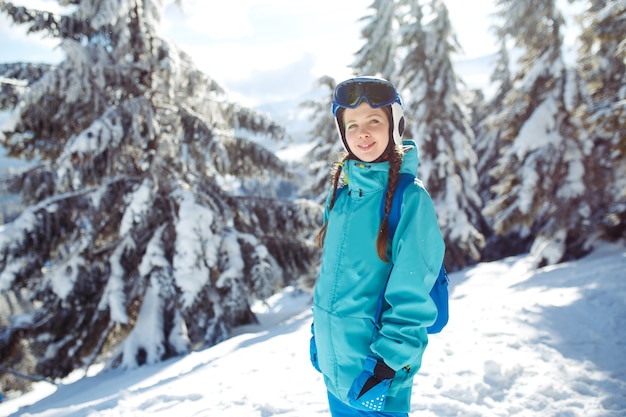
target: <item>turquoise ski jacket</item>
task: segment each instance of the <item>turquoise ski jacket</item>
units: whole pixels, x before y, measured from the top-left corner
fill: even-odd
[[[407,188],[403,197],[400,217],[393,241],[388,250],[388,257],[393,263],[382,261],[377,254],[376,239],[381,221],[380,206],[388,179],[389,162],[371,163],[349,160],[342,167],[347,180],[346,189],[339,195],[332,211],[325,210],[324,220],[328,221],[320,272],[315,286],[313,304],[313,330],[318,363],[329,392],[347,404],[350,385],[362,371],[368,354],[381,359],[397,373],[389,390],[385,411],[409,413],[413,379],[420,367],[423,354],[428,342],[427,328],[436,320],[436,307],[429,294],[440,270],[445,250],[433,203],[427,191],[418,184]],[[405,141],[409,148],[402,159],[401,172],[416,174],[419,160],[415,142]],[[384,289],[384,301],[380,321],[376,324],[376,314],[379,296]]]

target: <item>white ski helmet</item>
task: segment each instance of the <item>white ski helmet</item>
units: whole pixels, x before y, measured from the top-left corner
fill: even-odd
[[[390,135],[393,139],[394,145],[402,145],[402,138],[404,131],[405,123],[401,97],[391,82],[384,79],[370,76],[365,76],[345,80],[337,85],[334,92],[332,102],[332,111],[338,131],[344,147],[350,153],[345,137],[345,130],[340,120],[341,114],[337,114],[340,108],[348,108],[353,109],[359,106],[364,99],[372,108],[379,108],[390,106],[391,123],[390,124]]]

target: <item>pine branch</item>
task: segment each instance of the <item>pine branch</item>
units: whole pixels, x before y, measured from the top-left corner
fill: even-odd
[[[254,133],[258,133],[261,132],[269,135],[273,138],[279,140],[285,139],[287,135],[285,128],[273,121],[270,117],[248,108],[243,107],[236,103],[233,103],[228,106],[234,113],[236,117],[236,128],[246,129]]]
[[[237,213],[236,222],[242,222],[236,226],[255,235],[266,236],[278,236],[282,239],[286,238],[284,233],[291,233],[291,236],[305,236],[321,226],[322,206],[308,200],[282,201],[274,199],[255,197],[237,197],[232,199],[236,206],[235,213]],[[244,217],[250,221],[243,221]]]
[[[93,351],[89,356],[84,362],[85,364],[83,367],[85,372],[94,364],[96,359],[101,351],[109,335],[115,326],[115,322],[111,321],[110,320],[109,324],[104,332],[102,332],[96,345]],[[92,320],[92,324],[93,324],[95,320]]]
[[[89,20],[76,19],[69,16],[60,16],[50,12],[27,8],[22,6],[16,6],[9,2],[2,1],[0,4],[0,11],[4,12],[17,24],[29,26],[28,33],[45,32],[52,37],[71,38],[69,39],[79,40],[85,37],[87,33],[97,33],[91,29]]]
[[[12,375],[29,380],[35,382],[47,382],[56,386],[58,384],[52,379],[37,375],[29,375],[0,365],[0,371],[12,374]]]
[[[265,176],[275,174],[288,178],[290,175],[287,164],[278,158],[275,154],[264,147],[254,142],[241,138],[234,138],[234,140],[228,140],[224,141],[224,145],[229,155],[231,161],[229,173],[239,177],[246,177]]]

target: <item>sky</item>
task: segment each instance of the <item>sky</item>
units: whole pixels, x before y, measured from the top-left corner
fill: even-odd
[[[421,369],[414,382],[410,417],[537,417],[626,417],[626,333],[623,328],[626,317],[626,250],[623,243],[603,245],[583,259],[533,270],[533,259],[526,255],[485,263],[450,274],[450,322],[441,334],[431,335]],[[290,287],[263,303],[256,303],[253,308],[261,324],[237,329],[233,337],[215,346],[153,365],[127,370],[100,371],[101,367],[77,372],[56,385],[40,381],[32,393],[0,402],[0,415],[11,417],[172,417],[329,417],[322,377],[309,363],[309,346],[311,315],[311,294]]]
[[[303,96],[315,87],[315,82],[321,75],[330,75],[339,81],[352,75],[348,66],[353,62],[354,54],[363,44],[360,19],[370,13],[368,8],[374,0],[339,1],[335,0],[298,1],[290,0],[233,0],[221,3],[217,9],[212,2],[201,0],[184,0],[182,10],[171,0],[166,0],[162,35],[192,56],[197,66],[232,93],[232,97],[246,105],[255,106],[269,102],[283,101]],[[490,31],[495,0],[445,0],[463,52],[456,59],[472,59],[487,56],[496,50],[495,41]],[[53,40],[31,35],[27,37],[24,28],[13,24],[2,14],[0,18],[0,62],[58,62],[64,58]],[[14,0],[15,4],[59,13],[63,10],[55,0]],[[488,80],[489,73],[482,75],[478,83]]]
[[[370,14],[368,7],[373,0],[338,1],[334,0],[304,1],[282,0],[248,0],[231,2],[221,10],[214,13],[209,2],[195,0],[187,2],[190,12],[182,11],[171,3],[166,12],[165,37],[173,40],[192,56],[200,68],[234,91],[244,92],[267,101],[280,100],[291,94],[307,92],[321,75],[329,75],[339,80],[352,76],[348,65],[353,62],[354,54],[364,44],[361,35],[361,18]],[[495,50],[494,41],[488,30],[494,0],[446,0],[452,20],[464,49],[463,58],[484,56]],[[226,64],[215,56],[228,57]]]
[[[339,81],[352,75],[349,66],[363,43],[361,36],[362,18],[370,14],[369,7],[374,0],[315,0],[232,0],[220,3],[219,8],[207,0],[182,0],[183,9],[176,5],[174,0],[164,0],[163,37],[191,55],[198,68],[216,80],[231,93],[232,98],[246,105],[254,107],[269,103],[293,101],[306,95],[315,88],[315,82],[321,75],[328,75]],[[497,42],[490,28],[497,22],[494,16],[496,0],[444,0],[462,51],[451,58],[458,64],[457,71],[468,87],[488,89],[491,68],[475,72],[476,65],[465,65],[468,61],[479,60],[493,55],[497,49]],[[0,13],[0,62],[58,62],[64,58],[55,41],[36,35],[27,36],[24,27],[14,25]],[[573,46],[578,27],[569,12],[580,12],[585,2],[579,2],[572,6],[567,0],[557,0],[561,9],[566,11],[565,43]],[[14,0],[13,4],[60,13],[70,9],[60,7],[57,0]]]

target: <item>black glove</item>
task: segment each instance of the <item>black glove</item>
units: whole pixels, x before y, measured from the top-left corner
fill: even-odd
[[[383,361],[371,356],[368,356],[365,363],[365,369],[355,380],[352,385],[348,394],[350,404],[359,409],[368,410],[383,411],[388,390],[395,375],[395,371],[387,365]]]
[[[377,385],[385,380],[392,380],[395,376],[395,371],[392,369],[381,360],[377,360],[375,365],[373,369],[373,375],[368,378],[362,388],[357,397],[358,400],[361,397],[371,389]],[[367,361],[366,364],[366,370],[368,370],[367,367]]]

